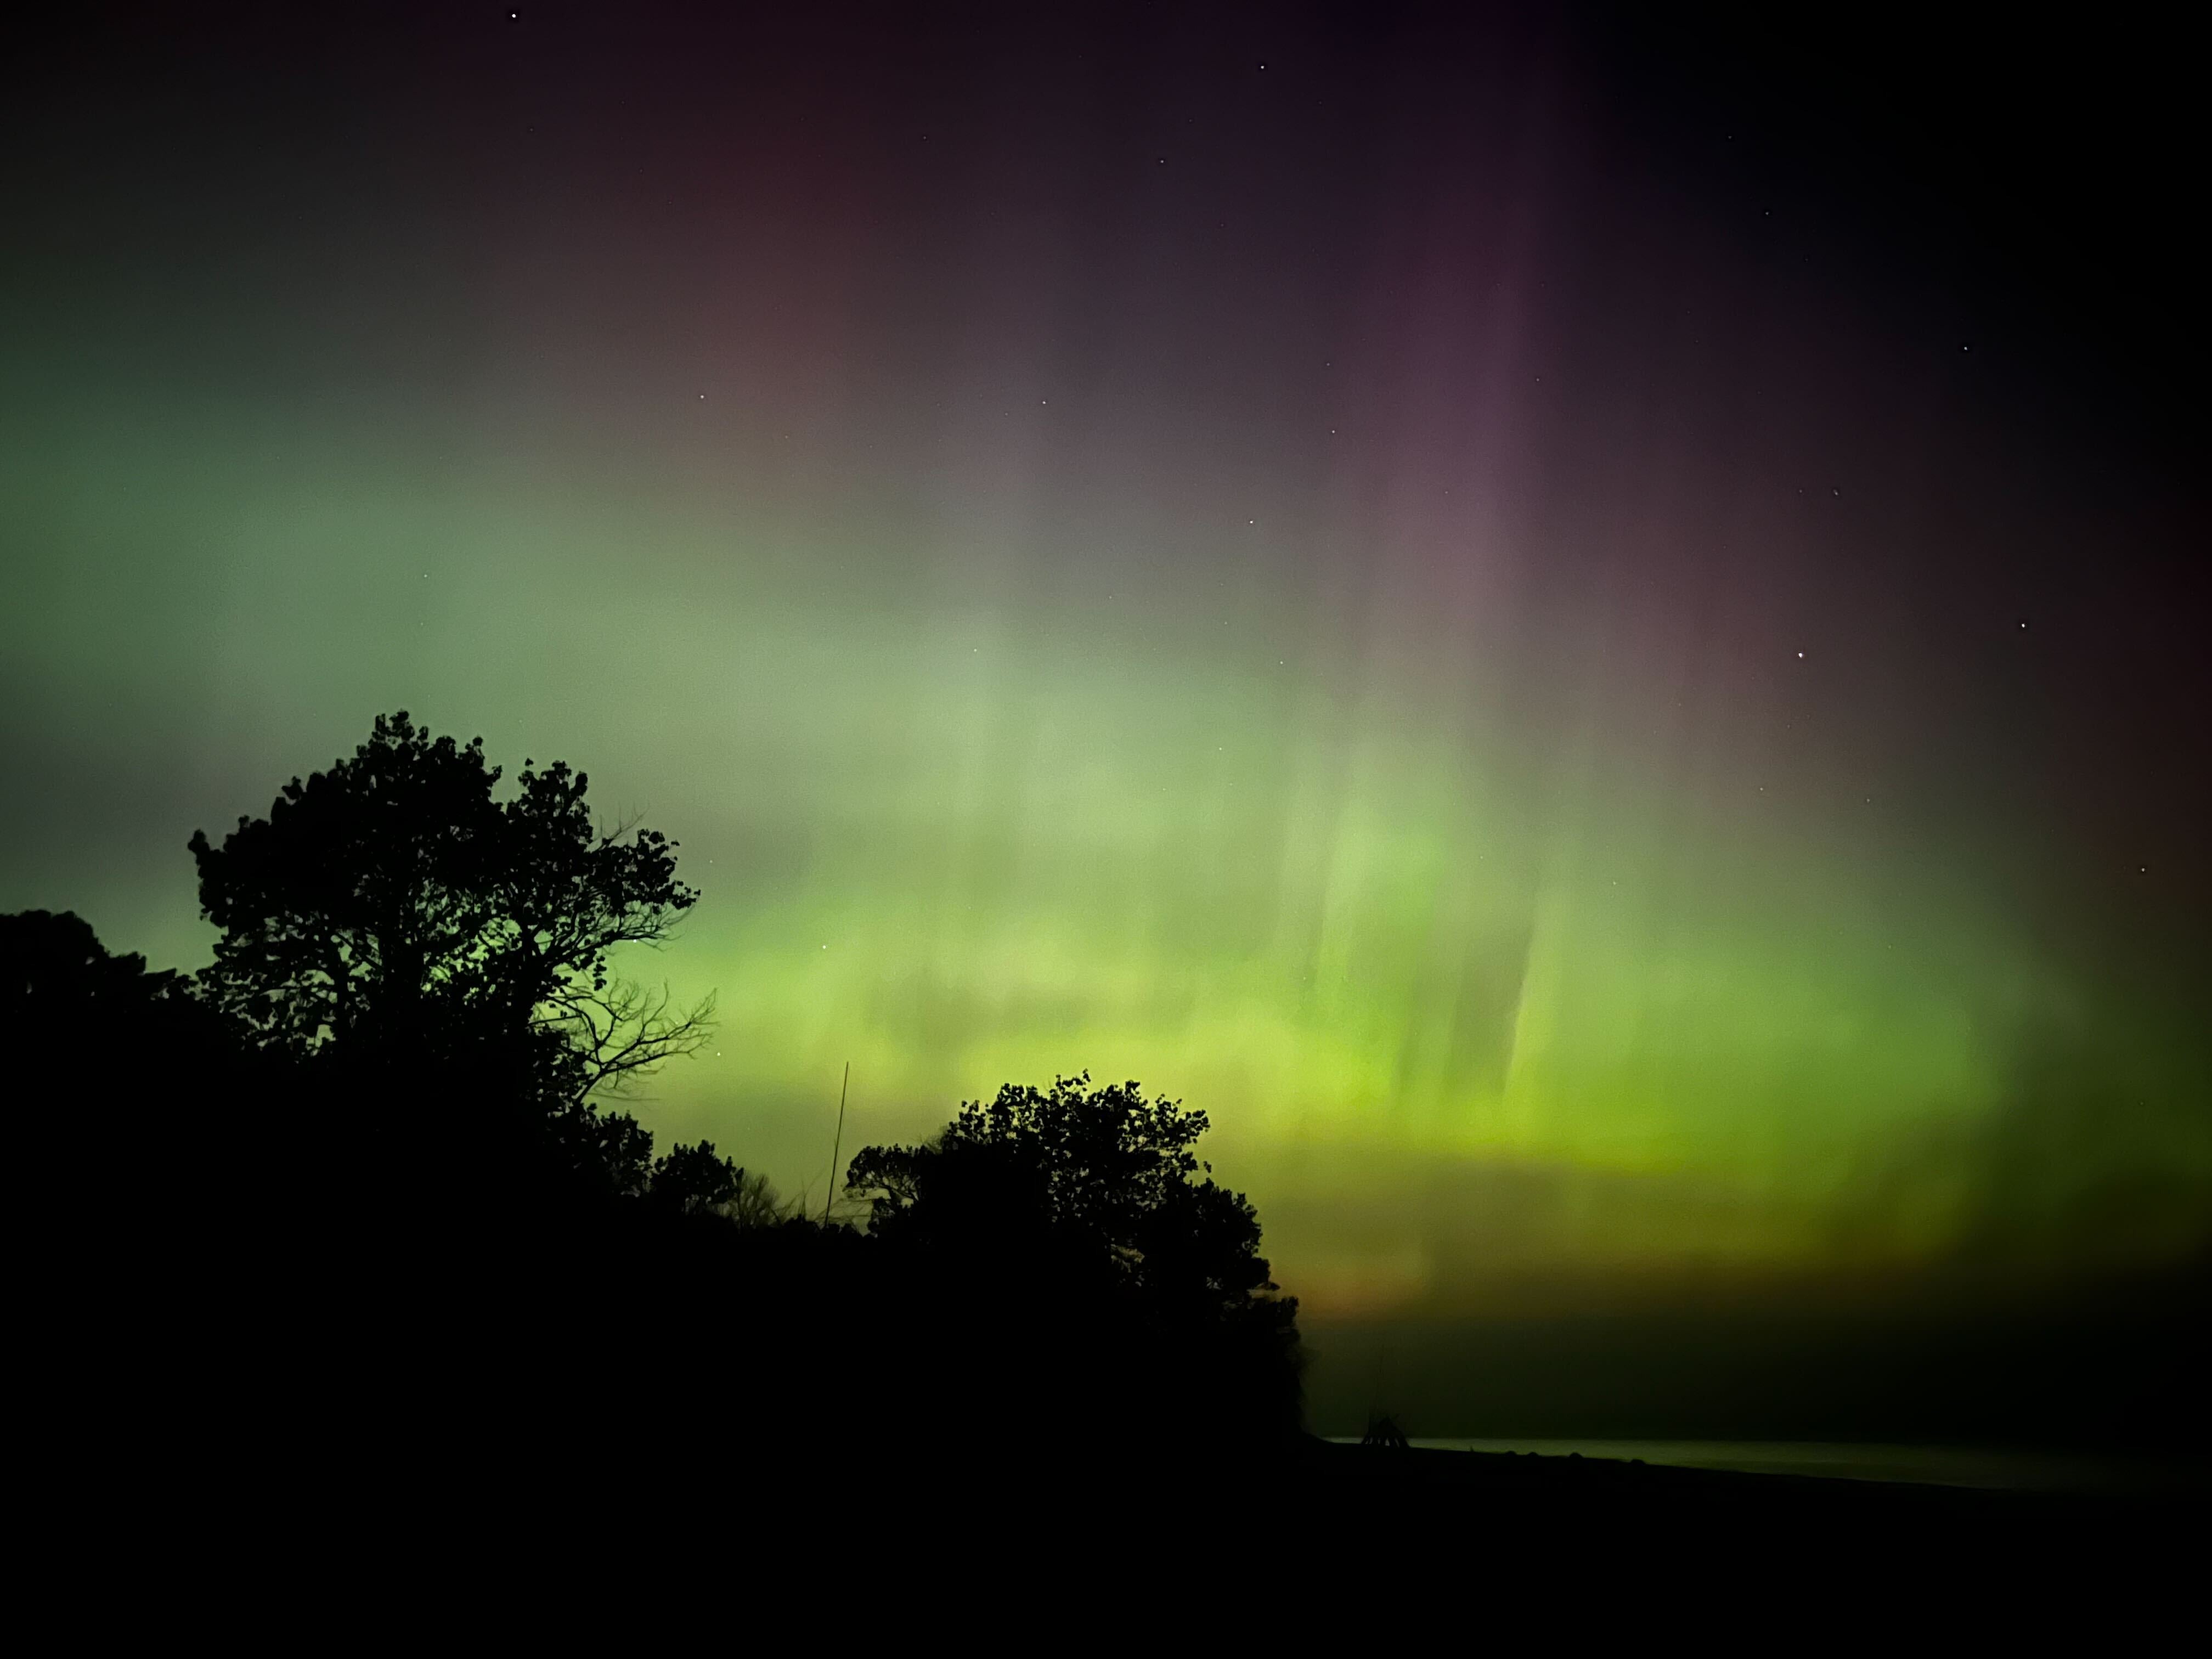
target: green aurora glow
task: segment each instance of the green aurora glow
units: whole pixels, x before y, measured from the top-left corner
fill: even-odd
[[[1012,224],[950,212],[957,246],[853,251],[875,197],[853,179],[919,163],[826,149],[753,162],[739,131],[659,219],[586,173],[463,231],[312,202],[252,242],[261,185],[238,185],[171,283],[123,275],[141,228],[41,241],[10,307],[0,420],[10,575],[5,776],[26,823],[0,872],[0,905],[78,908],[113,946],[184,966],[205,959],[184,848],[357,742],[379,709],[588,770],[602,811],[645,813],[706,895],[676,949],[632,969],[721,1000],[716,1042],[650,1084],[641,1115],[822,1197],[840,1066],[853,1062],[852,1143],[923,1134],[964,1097],[1073,1069],[1140,1079],[1212,1114],[1215,1164],[1259,1204],[1279,1278],[1319,1315],[1486,1305],[1534,1285],[1599,1301],[1662,1281],[1910,1273],[1999,1241],[2021,1261],[2160,1261],[2203,1247],[2212,1172],[2203,1036],[2070,929],[2077,847],[2033,821],[2021,765],[1979,762],[1984,715],[1863,567],[1885,547],[1921,558],[2024,465],[1959,393],[1929,394],[1906,346],[1823,293],[1744,322],[1729,283],[1683,274],[1735,256],[1691,233],[1670,271],[1685,333],[1738,326],[1752,386],[1844,384],[1833,410],[1740,416],[1721,393],[1668,392],[1687,346],[1589,347],[1602,279],[1565,183],[1397,176],[1346,300],[1284,305],[1185,374],[1170,363],[1224,325],[1212,278],[1097,269],[1050,209],[1058,174],[956,180],[936,204],[1013,199]],[[1991,594],[1966,644],[1984,679],[2014,668],[2033,587]],[[1183,208],[1121,202],[1127,248],[1184,234]],[[2002,509],[2020,538],[2093,534],[2027,491]],[[776,216],[793,178],[827,194],[813,219]],[[1251,249],[1221,253],[1223,295],[1261,279]],[[130,193],[92,161],[79,189]]]

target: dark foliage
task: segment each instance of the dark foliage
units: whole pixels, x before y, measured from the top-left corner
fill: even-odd
[[[173,972],[148,975],[143,955],[112,955],[99,941],[92,927],[76,914],[33,910],[0,916],[0,992],[13,1006],[10,1011],[39,1030],[59,1024],[70,1025],[106,1014],[120,1022],[137,1022],[180,988],[180,977]]]
[[[988,1103],[965,1102],[947,1129],[923,1146],[864,1147],[848,1166],[846,1189],[869,1199],[872,1235],[916,1249],[987,1257],[1052,1258],[1056,1270],[1085,1277],[1166,1310],[1227,1317],[1246,1317],[1253,1309],[1295,1310],[1295,1301],[1272,1297],[1267,1261],[1257,1254],[1261,1229],[1250,1204],[1211,1180],[1192,1182],[1201,1165],[1191,1148],[1209,1127],[1204,1112],[1184,1111],[1178,1102],[1146,1099],[1135,1081],[1092,1088],[1088,1074],[1056,1079],[1049,1091],[1009,1084]]]
[[[686,1010],[612,975],[609,957],[621,945],[659,944],[697,896],[675,878],[675,842],[631,824],[598,830],[586,799],[588,778],[562,763],[524,767],[511,799],[495,796],[501,769],[487,764],[479,738],[465,744],[419,730],[404,712],[376,720],[370,739],[327,770],[288,784],[264,819],[243,818],[220,847],[192,836],[204,915],[221,931],[213,964],[197,977],[196,993],[246,1049],[292,1066],[334,1121],[303,1132],[338,1137],[374,1194],[410,1187],[455,1187],[465,1198],[494,1187],[632,1198],[654,1184],[651,1136],[628,1115],[605,1109],[595,1100],[702,1041],[709,1004]],[[403,1104],[428,1095],[446,1102],[434,1128]]]
[[[164,1190],[190,1181],[195,1162],[190,1153],[207,1145],[207,1112],[232,1099],[231,1130],[243,1130],[247,1114],[236,1109],[250,1069],[218,1018],[193,995],[191,981],[175,972],[148,972],[143,956],[110,954],[82,917],[35,910],[0,916],[0,1003],[23,1045],[10,1073],[18,1103],[43,1109],[17,1114],[16,1144],[25,1168],[52,1176],[63,1168],[91,1166],[106,1171],[100,1187],[111,1200],[140,1206],[161,1201]],[[29,1151],[27,1135],[51,1142],[52,1162]],[[74,1143],[76,1156],[63,1155],[63,1143]]]
[[[599,831],[585,799],[588,779],[559,762],[542,770],[526,762],[514,799],[494,798],[501,769],[486,765],[480,738],[464,746],[416,728],[404,712],[376,720],[371,739],[327,771],[288,783],[264,820],[243,818],[218,848],[201,832],[191,837],[204,914],[221,932],[214,964],[198,977],[203,994],[249,1042],[301,1059],[335,1047],[398,1073],[487,1055],[542,1094],[574,1103],[698,1043],[706,1008],[678,1015],[665,1001],[611,978],[607,957],[620,945],[660,942],[697,895],[674,878],[675,843],[631,825]]]
[[[18,1379],[82,1411],[149,1412],[142,1389],[155,1355],[167,1375],[210,1343],[235,1343],[234,1291],[254,1222],[270,1190],[263,1115],[283,1081],[232,1042],[222,1020],[196,999],[184,975],[148,970],[141,956],[111,954],[76,914],[33,911],[0,916],[0,1010],[22,1044],[10,1068],[12,1210],[19,1249],[11,1310],[35,1334],[24,1340]]]
[[[1191,1149],[1208,1127],[1205,1114],[1146,1097],[1135,1081],[1094,1087],[1086,1075],[1057,1079],[1048,1090],[1007,1085],[991,1103],[966,1103],[943,1133],[920,1147],[866,1147],[852,1159],[846,1189],[870,1199],[870,1231],[903,1269],[932,1285],[969,1354],[988,1354],[1001,1393],[994,1407],[1000,1420],[1088,1434],[1190,1435],[1208,1439],[1263,1439],[1295,1431],[1299,1413],[1295,1299],[1275,1294],[1252,1206],[1214,1182]]]
[[[696,896],[674,878],[674,844],[649,831],[594,830],[580,773],[527,766],[504,801],[479,744],[431,737],[401,714],[378,720],[370,741],[215,844],[193,837],[204,912],[221,931],[212,968],[189,978],[108,953],[80,917],[34,912],[0,919],[0,994],[37,1045],[18,1091],[75,1112],[34,1111],[28,1168],[85,1172],[78,1184],[49,1182],[41,1241],[55,1262],[33,1297],[69,1336],[40,1345],[64,1396],[129,1424],[136,1456],[193,1448],[234,1460],[249,1440],[281,1466],[311,1452],[321,1482],[483,1480],[603,1495],[655,1476],[629,1414],[647,1406],[768,1439],[761,1461],[815,1455],[830,1437],[890,1459],[907,1502],[991,1468],[1063,1470],[1088,1449],[1125,1473],[1136,1453],[1279,1445],[1299,1426],[1296,1303],[1274,1293],[1252,1206],[1212,1180],[1192,1151],[1206,1120],[1129,1085],[1006,1088],[923,1146],[868,1148],[852,1160],[849,1187],[872,1198],[867,1231],[803,1219],[711,1142],[656,1152],[648,1130],[594,1098],[697,1040],[703,1009],[680,1015],[613,978],[612,952],[659,941]]]

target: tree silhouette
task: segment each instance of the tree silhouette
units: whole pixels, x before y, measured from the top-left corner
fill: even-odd
[[[846,1189],[870,1200],[869,1234],[913,1262],[950,1299],[965,1298],[963,1343],[1003,1379],[1024,1373],[1067,1406],[1116,1418],[1130,1432],[1158,1431],[1178,1413],[1219,1430],[1233,1417],[1240,1431],[1295,1430],[1298,1413],[1296,1299],[1276,1295],[1253,1206],[1215,1182],[1191,1149],[1209,1126],[1205,1113],[1146,1097],[1135,1081],[1094,1087],[1087,1073],[1056,1079],[1048,1090],[1008,1085],[990,1103],[966,1102],[945,1131],[920,1146],[866,1146],[852,1159]]]
[[[0,1005],[25,1042],[12,1071],[18,1090],[67,1087],[78,1095],[102,1094],[136,1139],[167,1130],[167,1124],[150,1119],[155,1100],[176,1106],[200,1090],[216,1092],[235,1080],[229,1047],[220,1022],[192,996],[190,981],[174,971],[149,972],[143,955],[109,953],[90,925],[75,913],[33,910],[0,916]]]
[[[713,1216],[745,1225],[762,1225],[785,1219],[786,1212],[765,1177],[750,1174],[729,1158],[718,1154],[712,1141],[702,1141],[695,1146],[679,1145],[653,1164],[646,1195],[656,1204],[685,1216]]]
[[[513,799],[495,799],[501,769],[486,765],[480,738],[464,746],[416,728],[404,712],[376,720],[370,740],[328,770],[287,784],[265,819],[243,818],[218,848],[201,832],[191,837],[204,915],[221,931],[214,963],[198,978],[203,995],[255,1045],[300,1059],[336,1050],[395,1075],[471,1060],[526,1079],[534,1097],[575,1113],[587,1098],[702,1042],[710,1003],[685,1011],[611,975],[607,957],[618,945],[660,942],[697,896],[674,878],[675,842],[629,823],[600,832],[585,800],[588,778],[559,762],[541,770],[526,761]]]
[[[1191,1148],[1209,1127],[1206,1115],[1165,1099],[1147,1100],[1136,1081],[1093,1087],[1087,1073],[1057,1079],[1048,1091],[1009,1084],[990,1103],[964,1102],[951,1126],[921,1146],[864,1147],[848,1168],[847,1190],[869,1198],[871,1232],[887,1240],[954,1247],[984,1242],[1000,1253],[1011,1236],[1090,1271],[1150,1301],[1235,1312],[1277,1289],[1258,1250],[1261,1229],[1249,1201],[1214,1182]]]
[[[30,1023],[24,1029],[50,1028],[58,1019],[74,1023],[88,1006],[111,1012],[118,1022],[142,1018],[148,1006],[175,993],[179,977],[173,973],[148,974],[143,955],[112,955],[100,942],[92,926],[73,912],[33,910],[0,915],[0,994],[21,1003],[17,1012]]]
[[[229,1203],[258,1186],[265,1071],[232,1043],[222,1022],[191,995],[189,980],[173,971],[149,971],[143,956],[110,953],[78,915],[36,910],[0,916],[0,1012],[20,1039],[9,1078],[16,1104],[10,1146],[19,1170],[35,1174],[18,1192],[15,1207],[46,1242],[40,1271],[28,1275],[19,1300],[52,1315],[99,1307],[102,1336],[76,1335],[69,1345],[80,1360],[110,1349],[126,1328],[148,1344],[176,1340],[190,1323],[179,1291],[190,1284],[203,1289],[192,1312],[204,1333],[216,1320],[208,1285],[231,1282],[234,1259]]]

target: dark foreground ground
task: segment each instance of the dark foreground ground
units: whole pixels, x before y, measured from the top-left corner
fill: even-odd
[[[2134,1652],[2164,1646],[2178,1620],[2201,1632],[2207,1534],[2201,1498],[2084,1498],[1700,1471],[1589,1460],[1304,1443],[1266,1455],[1224,1455],[1200,1446],[1099,1455],[993,1443],[987,1433],[921,1443],[820,1435],[805,1424],[744,1441],[655,1435],[607,1401],[576,1401],[577,1443],[533,1447],[471,1434],[403,1445],[313,1435],[276,1448],[205,1448],[190,1467],[144,1468],[43,1508],[32,1593],[68,1591],[80,1630],[326,1646],[537,1642],[623,1650],[788,1639],[1035,1652],[1184,1647],[1201,1631],[1268,1649],[1362,1644],[1581,1648],[1601,1632],[1638,1647],[1825,1648],[1844,1630],[1908,1646],[1934,1639]]]
[[[1638,1561],[1699,1560],[1726,1553],[1876,1554],[1965,1569],[2059,1553],[2080,1560],[2124,1553],[2137,1569],[2186,1554],[2186,1577],[2197,1583],[2208,1541],[2205,1488],[2185,1484],[2155,1494],[2068,1494],[1701,1470],[1590,1458],[1368,1447],[1309,1438],[1273,1453],[1118,1445],[1094,1454],[1061,1443],[1039,1448],[993,1442],[988,1431],[933,1443],[824,1436],[799,1422],[745,1446],[671,1448],[645,1468],[574,1457],[534,1458],[456,1442],[432,1460],[398,1451],[355,1465],[338,1482],[361,1515],[387,1514],[427,1528],[476,1516],[494,1532],[568,1521],[593,1530],[626,1516],[696,1538],[759,1523],[841,1541],[841,1547],[933,1555],[966,1539],[1016,1555],[1056,1538],[1153,1539],[1230,1565],[1264,1559],[1626,1552]],[[303,1468],[296,1497],[312,1509],[328,1493],[316,1471]]]
[[[1668,1587],[1666,1595],[1801,1620],[1944,1605],[1991,1630],[2031,1628],[2045,1618],[2116,1632],[2169,1605],[2202,1605],[2209,1542],[2204,1486],[2182,1482],[2156,1495],[2074,1495],[1690,1469],[1593,1459],[1352,1446],[1310,1443],[1272,1485],[1278,1499],[1315,1519],[1313,1537],[1333,1547],[1433,1569],[1443,1564],[1499,1563],[1509,1580],[1600,1602],[1632,1583]]]
[[[2204,1501],[2204,1486],[2178,1475],[2170,1488],[2141,1494],[2081,1494],[1698,1469],[1598,1458],[1372,1447],[1314,1440],[1293,1459],[1304,1484],[1350,1501],[1363,1499],[1423,1520],[1455,1512],[1606,1514],[1624,1519],[1697,1516],[1826,1530],[1879,1526],[2105,1528],[2149,1524],[2198,1511]]]

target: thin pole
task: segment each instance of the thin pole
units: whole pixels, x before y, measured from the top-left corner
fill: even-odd
[[[825,1198],[823,1224],[828,1224],[836,1190],[836,1179],[838,1163],[842,1153],[842,1132],[845,1115],[847,1091],[849,1085],[850,1063],[848,1060],[845,1064],[841,1090],[836,1133],[833,1146],[833,1160],[830,1174],[829,1192]]]

